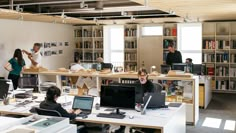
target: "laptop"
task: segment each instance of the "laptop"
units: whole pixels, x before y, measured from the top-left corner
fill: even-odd
[[[10,82],[8,81],[10,80],[0,79],[0,100],[3,100],[6,96],[7,98],[9,88],[9,84],[6,82]]]
[[[145,106],[150,96],[152,96],[152,98],[150,100],[148,106],[147,104],[147,108],[162,108],[166,107],[165,104],[165,99],[166,95],[165,92],[160,92],[162,93],[147,93],[144,97],[144,104]]]
[[[81,117],[86,116],[90,114],[91,114],[93,105],[94,98],[92,97],[87,97],[75,96],[74,99],[72,107],[73,111],[74,110],[80,109],[81,111],[81,113],[77,115],[77,116]]]

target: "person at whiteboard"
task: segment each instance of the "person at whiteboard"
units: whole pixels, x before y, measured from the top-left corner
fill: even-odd
[[[26,54],[27,56],[28,54],[28,57],[31,62],[31,66],[36,67],[42,66],[41,65],[41,60],[42,56],[40,52],[40,50],[41,44],[39,43],[35,43],[33,47],[33,49],[32,53],[25,50],[22,50],[22,52]]]
[[[5,64],[4,68],[8,71],[9,71],[8,79],[11,79],[13,84],[14,90],[16,90],[18,86],[18,81],[20,77],[20,75],[25,66],[25,62],[22,56],[22,51],[20,49],[16,49],[14,53],[13,58],[12,58]]]
[[[172,66],[173,63],[182,63],[182,57],[181,52],[176,50],[174,46],[174,44],[169,44],[168,47],[169,53],[167,54],[166,63],[168,65]]]

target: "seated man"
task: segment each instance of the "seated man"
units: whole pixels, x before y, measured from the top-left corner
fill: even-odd
[[[138,79],[139,79],[137,83],[142,85],[141,86],[143,93],[143,97],[145,93],[149,92],[153,92],[155,91],[155,87],[153,83],[149,80],[148,79],[148,74],[147,70],[142,68],[142,70],[141,68],[138,72]]]

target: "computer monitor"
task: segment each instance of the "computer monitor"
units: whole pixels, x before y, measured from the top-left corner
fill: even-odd
[[[0,100],[2,100],[7,97],[9,88],[9,83],[8,85],[9,80],[1,79],[0,80]]]
[[[110,83],[109,85],[124,86],[128,86],[135,87],[135,103],[143,103],[143,94],[144,94],[141,84],[135,83],[127,84],[129,83]]]
[[[113,65],[110,63],[102,63],[102,69],[108,69],[112,70],[113,69]]]
[[[193,74],[200,75],[202,75],[202,64],[194,64],[193,67]]]
[[[172,70],[178,70],[185,71],[185,69],[187,65],[188,64],[182,63],[173,63],[172,68]]]
[[[109,107],[116,108],[116,114],[121,114],[119,110],[120,108],[123,109],[135,109],[135,87],[131,86],[113,85],[102,85],[101,88],[100,105],[104,107]]]
[[[162,74],[166,74],[170,71],[168,70],[171,70],[171,66],[169,65],[163,65],[165,64],[161,65],[161,72]]]

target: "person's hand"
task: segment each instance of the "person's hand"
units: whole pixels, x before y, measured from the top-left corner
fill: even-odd
[[[78,109],[73,112],[77,115],[81,113],[81,111],[82,110]]]
[[[32,55],[28,55],[28,58],[31,59],[32,59]]]
[[[71,109],[66,112],[70,113],[74,113],[74,111],[75,110]]]

